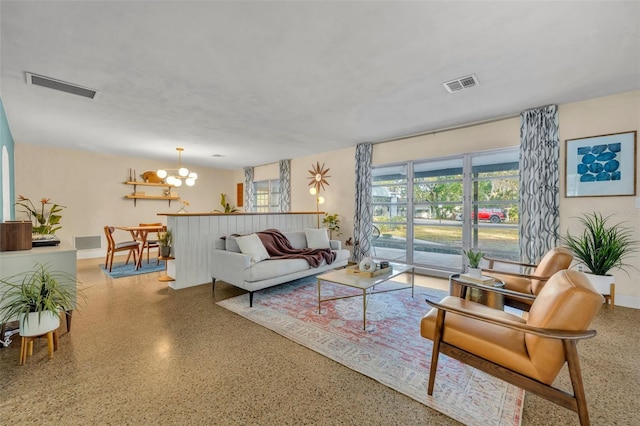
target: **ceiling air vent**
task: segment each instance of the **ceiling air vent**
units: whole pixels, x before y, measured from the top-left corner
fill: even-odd
[[[26,72],[26,78],[27,84],[30,84],[45,87],[92,99],[96,99],[99,92],[96,90],[87,88],[77,85],[58,80],[48,77]]]
[[[452,93],[456,92],[479,85],[479,81],[475,75],[462,77],[442,84],[448,92]]]

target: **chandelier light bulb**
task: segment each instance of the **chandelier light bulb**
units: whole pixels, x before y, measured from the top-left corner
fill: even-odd
[[[324,197],[320,196],[318,198],[318,203],[320,204],[324,204],[325,200]]]
[[[315,187],[313,187],[309,189],[309,191],[311,195],[315,195],[316,193],[317,192]]]
[[[182,186],[183,182],[188,186],[193,186],[198,177],[197,173],[190,171],[186,167],[182,167],[181,162],[181,155],[184,150],[183,148],[175,148],[178,152],[178,168],[162,169],[158,169],[155,174],[161,179],[163,179],[165,184],[175,186],[173,187],[178,187]]]

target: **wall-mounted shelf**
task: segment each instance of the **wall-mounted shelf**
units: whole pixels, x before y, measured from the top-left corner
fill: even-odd
[[[181,198],[178,196],[154,195],[140,194],[135,194],[137,185],[143,186],[160,187],[170,189],[175,187],[169,184],[161,183],[155,183],[132,181],[127,181],[123,184],[129,185],[133,185],[133,190],[134,194],[125,195],[125,199],[134,199],[134,206],[135,208],[138,199],[153,200],[168,200],[170,206],[172,200],[178,200]]]

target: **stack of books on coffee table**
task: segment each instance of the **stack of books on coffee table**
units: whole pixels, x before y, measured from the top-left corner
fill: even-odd
[[[478,277],[472,276],[468,274],[461,274],[460,277],[461,278],[465,280],[473,283],[482,284],[487,284],[485,285],[491,284],[495,282],[495,280],[493,277],[485,276]]]

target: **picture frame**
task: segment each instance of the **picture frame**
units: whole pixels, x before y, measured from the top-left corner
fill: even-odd
[[[636,196],[636,155],[637,131],[625,132],[565,140],[565,197]]]

